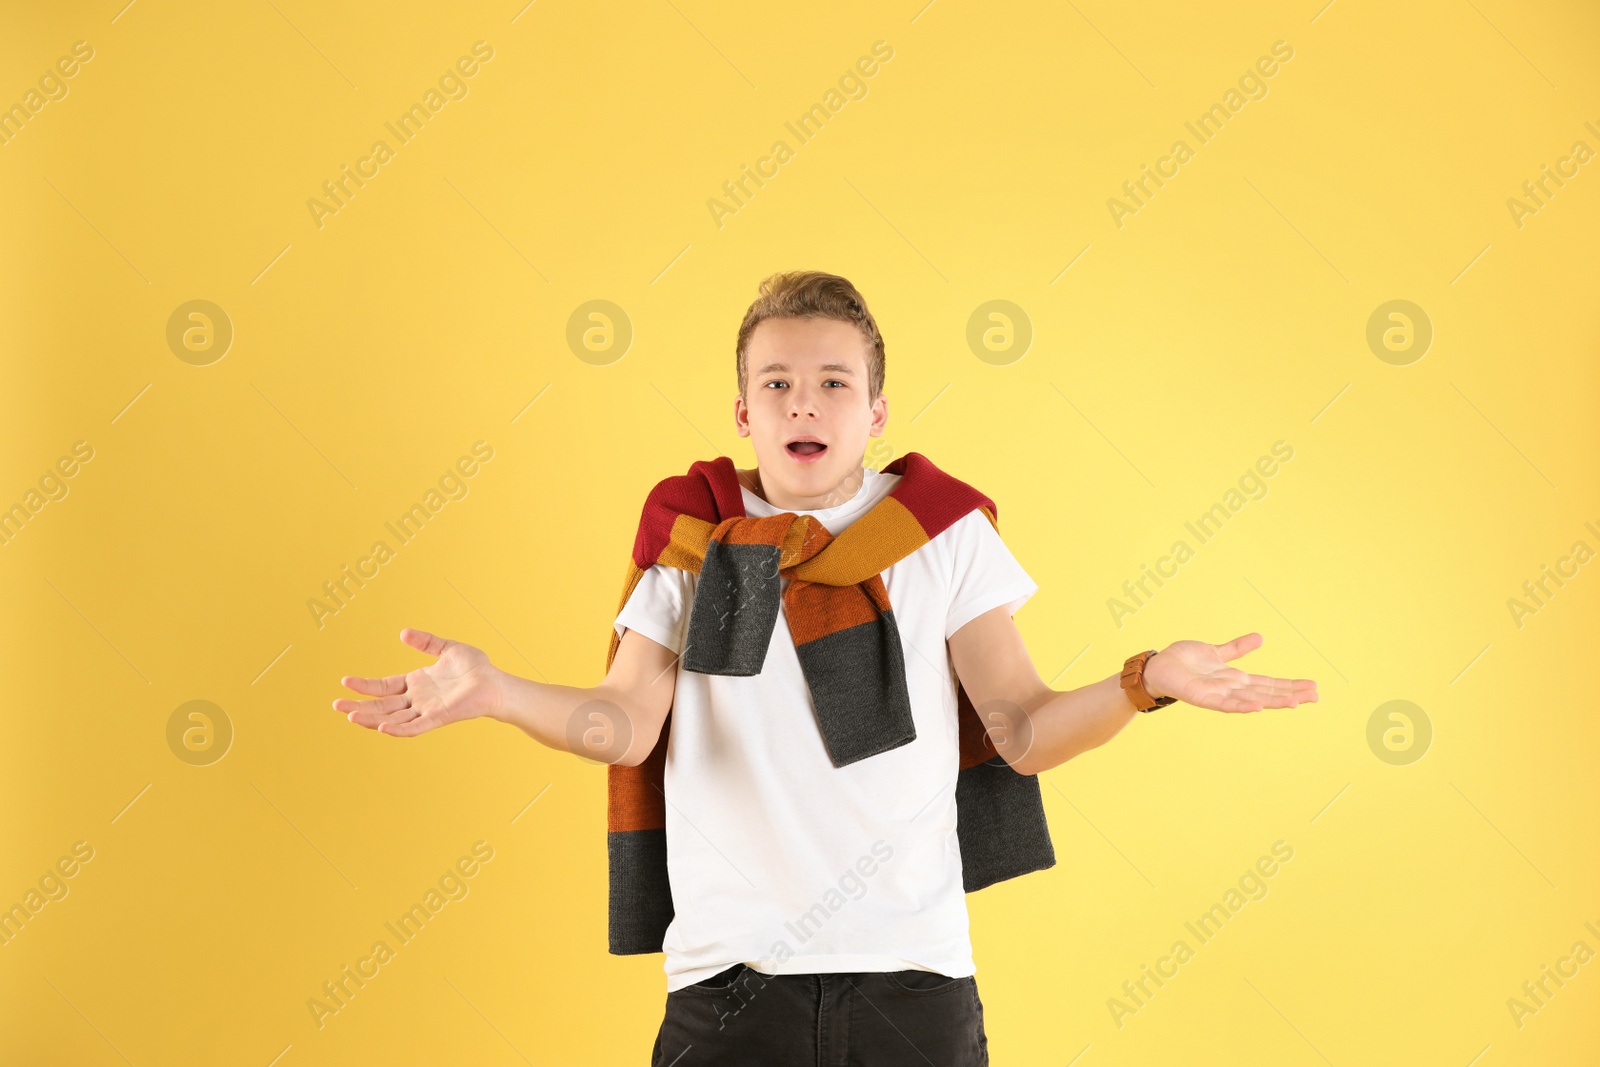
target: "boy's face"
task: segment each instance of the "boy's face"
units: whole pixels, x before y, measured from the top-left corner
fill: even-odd
[[[752,333],[746,351],[747,396],[736,399],[735,416],[738,434],[752,438],[763,497],[779,509],[810,510],[843,504],[861,487],[861,464],[868,438],[882,435],[887,419],[887,399],[883,395],[869,402],[867,339],[853,323],[821,318],[779,318],[762,321]],[[790,443],[805,436],[826,446],[791,448]]]

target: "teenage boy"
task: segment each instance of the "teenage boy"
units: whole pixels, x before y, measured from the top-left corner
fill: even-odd
[[[344,686],[377,699],[333,701],[352,722],[401,738],[476,716],[512,723],[545,745],[607,763],[611,952],[664,951],[668,993],[651,1065],[987,1064],[987,1044],[968,933],[965,893],[1054,863],[1035,775],[1111,739],[1139,714],[1180,700],[1217,711],[1248,712],[1318,700],[1315,682],[1254,675],[1226,665],[1263,643],[1255,632],[1221,645],[1189,640],[1129,655],[1119,672],[1081,688],[1055,692],[1039,678],[1011,616],[1038,588],[998,536],[995,503],[912,452],[877,471],[862,464],[867,442],[887,426],[884,341],[863,297],[844,277],[801,271],[766,278],[737,335],[735,429],[752,440],[757,466],[742,471],[722,456],[657,483],[643,507],[603,682],[589,689],[534,682],[499,671],[480,649],[409,628],[400,639],[438,661],[400,676],[342,678]]]

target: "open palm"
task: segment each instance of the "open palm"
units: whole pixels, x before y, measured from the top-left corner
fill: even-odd
[[[379,678],[344,676],[340,683],[354,691],[378,698],[370,700],[334,699],[333,708],[346,714],[350,721],[385,734],[406,738],[454,722],[499,712],[504,697],[498,679],[500,674],[481,649],[408,627],[400,633],[401,642],[437,658],[433,664],[406,673]]]
[[[1260,647],[1264,640],[1259,633],[1250,633],[1220,645],[1197,641],[1177,641],[1146,661],[1145,676],[1155,695],[1169,695],[1192,705],[1225,712],[1253,712],[1265,708],[1294,707],[1303,702],[1316,702],[1319,698],[1316,683],[1309,679],[1288,679],[1247,673],[1226,663]]]

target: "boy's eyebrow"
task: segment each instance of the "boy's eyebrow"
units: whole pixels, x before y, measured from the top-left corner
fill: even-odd
[[[821,366],[819,370],[840,373],[853,376],[854,372],[850,366],[840,363],[829,363]],[[764,366],[756,373],[759,375],[771,372],[787,372],[790,367],[778,361]]]

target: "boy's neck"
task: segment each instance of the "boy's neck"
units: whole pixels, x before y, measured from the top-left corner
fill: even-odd
[[[774,506],[785,510],[812,511],[838,506],[854,498],[864,485],[865,467],[859,467],[841,483],[822,495],[814,498],[790,497],[780,493],[780,500],[774,500],[768,493],[762,482],[759,467],[748,470],[736,470],[740,484],[759,498]]]

